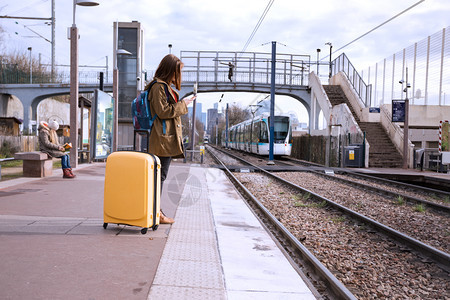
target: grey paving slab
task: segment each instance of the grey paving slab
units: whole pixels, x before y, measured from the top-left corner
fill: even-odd
[[[139,230],[126,230],[124,225],[110,225],[107,229],[103,229],[103,193],[105,164],[94,164],[76,170],[77,178],[72,180],[64,180],[58,176],[39,179],[30,179],[10,180],[0,185],[0,270],[0,299],[146,299],[167,239],[169,225],[163,225],[155,232],[149,231],[146,235],[142,235]],[[173,215],[174,211],[169,208],[168,213]]]

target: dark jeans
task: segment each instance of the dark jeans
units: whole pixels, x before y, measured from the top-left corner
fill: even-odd
[[[159,157],[161,165],[161,194],[163,189],[163,184],[167,176],[172,158],[173,157]]]
[[[64,169],[71,168],[70,163],[70,159],[68,154],[65,154],[65,155],[61,157],[61,161],[62,169]]]

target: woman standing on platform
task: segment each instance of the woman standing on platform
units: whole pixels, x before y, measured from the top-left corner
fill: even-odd
[[[149,152],[159,157],[161,164],[161,193],[164,181],[166,178],[172,158],[184,158],[184,151],[182,141],[182,129],[181,116],[188,112],[187,106],[194,100],[196,95],[188,99],[180,100],[178,92],[173,89],[171,85],[174,85],[178,91],[181,87],[181,71],[184,65],[179,58],[174,55],[170,54],[164,57],[157,68],[153,81],[148,84],[145,89],[149,89],[148,98],[150,105],[151,116],[158,115],[154,121],[149,140]],[[175,223],[173,219],[166,216],[161,211],[160,224],[170,224]]]
[[[59,128],[59,124],[55,121],[50,121],[47,125],[47,122],[43,121],[39,125],[38,132],[39,130],[39,143],[40,151],[46,153],[51,157],[61,158],[61,163],[63,171],[63,178],[74,178],[77,176],[73,174],[70,164],[69,154],[64,153],[65,149],[66,148],[58,143],[58,137],[56,132]]]

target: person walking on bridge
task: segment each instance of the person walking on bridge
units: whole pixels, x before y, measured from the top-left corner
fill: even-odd
[[[228,64],[229,67],[228,78],[230,81],[231,82],[232,82],[233,72],[234,66],[230,61]]]
[[[58,137],[56,132],[59,128],[59,124],[55,121],[51,121],[48,123],[44,121],[41,121],[38,128],[39,134],[39,143],[40,151],[45,153],[52,157],[61,158],[61,164],[63,171],[63,178],[74,178],[77,176],[73,174],[70,164],[70,159],[68,154],[64,152],[66,148],[58,143]]]
[[[156,114],[157,116],[153,124],[149,140],[149,153],[153,154],[159,157],[161,164],[161,191],[169,169],[172,158],[184,158],[184,152],[182,140],[182,129],[181,116],[188,112],[187,107],[197,96],[182,100],[179,99],[179,95],[170,85],[174,85],[177,90],[181,90],[181,71],[184,65],[179,58],[172,54],[164,56],[157,69],[153,81],[148,84],[145,89],[149,89],[148,98],[152,115]],[[175,223],[173,219],[166,216],[161,211],[160,224],[170,224]]]

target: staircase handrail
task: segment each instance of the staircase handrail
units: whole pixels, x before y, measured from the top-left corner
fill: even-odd
[[[372,84],[367,85],[349,60],[345,53],[343,53],[333,60],[332,65],[332,76],[342,71],[347,77],[349,81],[352,85],[355,91],[359,97],[360,102],[363,104],[363,107],[370,107],[371,103],[372,89]]]

